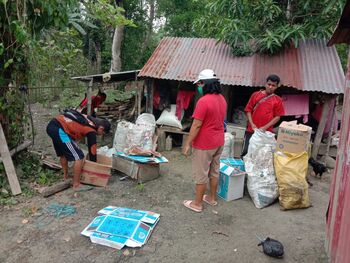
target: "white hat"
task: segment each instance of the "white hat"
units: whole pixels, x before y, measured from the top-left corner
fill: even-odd
[[[200,81],[202,80],[211,79],[217,79],[216,75],[213,70],[209,69],[206,69],[202,70],[199,74],[197,80],[192,84],[195,84]]]

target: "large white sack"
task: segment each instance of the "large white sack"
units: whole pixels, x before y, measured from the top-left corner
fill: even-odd
[[[129,122],[122,120],[124,121],[120,121],[117,125],[117,128],[114,137],[113,144],[113,148],[117,149],[116,150],[116,151],[123,152],[125,148],[127,148],[128,147],[127,142],[127,136],[130,130],[132,130],[134,125],[133,123]]]
[[[275,135],[269,131],[263,132],[260,130],[255,130],[253,135],[250,140],[247,154],[244,158],[245,165],[245,169],[247,173],[247,185],[248,191],[256,207],[261,208],[265,207],[273,203],[278,197],[278,187],[273,164],[273,153],[276,148],[276,142]]]
[[[152,150],[153,148],[153,138],[155,131],[156,123],[154,115],[149,113],[142,113],[137,119],[133,128],[133,129],[130,134],[129,147],[135,146],[139,146],[145,150]]]
[[[160,116],[156,122],[157,125],[166,125],[178,128],[183,129],[181,122],[178,119],[175,114],[176,112],[176,105],[174,104],[172,104],[170,110],[164,109]]]
[[[143,124],[145,123],[155,127],[156,125],[156,123],[154,115],[149,113],[144,113],[140,115],[139,115],[137,119],[136,120],[135,124]]]

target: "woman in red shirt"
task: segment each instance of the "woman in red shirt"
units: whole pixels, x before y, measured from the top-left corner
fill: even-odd
[[[194,200],[184,200],[183,205],[196,212],[200,212],[204,209],[202,203],[203,201],[211,205],[217,205],[216,196],[218,182],[220,162],[220,157],[223,149],[224,141],[224,123],[227,107],[226,99],[221,95],[221,88],[220,83],[213,70],[207,69],[200,72],[198,79],[195,82],[198,92],[204,94],[197,102],[192,118],[194,118],[187,141],[184,145],[182,152],[185,156],[189,155],[190,146],[192,145],[193,149],[193,157],[192,161],[194,178],[196,183],[196,195]],[[206,187],[209,182],[210,190],[209,195],[205,195]]]

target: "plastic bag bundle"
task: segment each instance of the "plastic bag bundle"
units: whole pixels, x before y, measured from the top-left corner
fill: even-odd
[[[234,137],[231,133],[227,132],[225,134],[225,141],[223,149],[223,151],[220,158],[223,159],[229,158],[233,158],[234,156]]]
[[[282,244],[282,243],[277,240],[267,237],[267,238],[258,244],[258,246],[262,246],[263,248],[263,252],[267,255],[272,257],[279,258],[283,257],[284,253],[284,248]]]
[[[291,209],[302,208],[306,208],[310,206],[310,203],[308,191],[308,185],[306,179],[308,167],[308,156],[307,152],[298,153],[276,152],[274,155],[274,162],[279,189],[279,195],[280,193],[279,202],[282,210]]]
[[[133,123],[125,121],[120,121],[117,126],[113,142],[113,148],[117,150],[115,151],[123,152],[125,148],[127,148],[128,147],[127,142],[127,136],[130,130],[132,130],[134,125]]]
[[[263,208],[273,203],[278,196],[278,187],[275,175],[273,161],[273,153],[276,148],[276,141],[273,133],[267,132],[263,132],[259,130],[256,130],[250,140],[247,154],[244,158],[245,165],[245,169],[247,173],[247,185],[248,191],[254,203],[257,208]]]

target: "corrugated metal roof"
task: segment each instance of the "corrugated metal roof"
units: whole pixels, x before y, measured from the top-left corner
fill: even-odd
[[[308,91],[318,91],[336,94],[343,93],[344,79],[344,75],[338,55],[334,47],[327,47],[325,40],[308,40],[300,44],[299,48],[288,48],[273,56],[256,54],[252,56],[238,57],[232,55],[231,49],[225,44],[214,39],[198,38],[180,38],[168,37],[162,39],[160,43],[148,61],[139,73],[138,77],[145,77],[183,81],[194,81],[200,71],[206,68],[210,68],[214,70],[220,79],[221,83],[225,85],[254,86],[264,86],[267,75],[274,73],[279,75],[282,80],[282,85],[293,87],[297,89]]]

